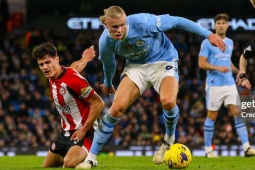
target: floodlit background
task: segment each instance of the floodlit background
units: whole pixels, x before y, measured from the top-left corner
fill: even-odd
[[[61,59],[61,64],[68,66],[75,60],[81,57],[82,51],[92,45],[97,49],[98,40],[103,28],[98,20],[98,16],[103,14],[103,9],[113,5],[119,5],[126,11],[127,15],[142,12],[158,14],[163,14],[167,13],[188,18],[213,31],[213,17],[219,13],[226,13],[230,15],[228,36],[233,39],[235,44],[232,59],[236,66],[243,49],[249,44],[255,42],[255,10],[248,0],[218,0],[210,1],[194,0],[190,1],[184,0],[163,0],[159,1],[151,0],[144,1],[132,0],[127,1],[121,0],[113,0],[109,1],[99,0],[0,0],[0,156],[5,155],[33,154],[45,155],[53,139],[57,138],[57,133],[61,131],[60,120],[54,105],[51,101],[48,92],[48,82],[38,69],[37,63],[31,59],[31,51],[33,47],[43,42],[52,42],[58,49],[58,53]],[[177,103],[180,109],[180,116],[176,133],[176,141],[189,146],[194,155],[204,155],[203,125],[206,115],[204,86],[205,82],[205,72],[198,68],[198,53],[203,37],[180,30],[171,30],[166,33],[178,51],[180,60],[179,65],[180,82],[178,99]],[[102,153],[114,155],[152,155],[160,144],[165,131],[162,119],[162,109],[157,95],[153,89],[149,89],[130,107],[116,126],[113,134]],[[232,115],[222,108],[219,116],[215,125],[215,132],[213,140],[216,150],[220,155],[227,156],[243,155],[241,143],[235,131]],[[99,86],[103,81],[103,75],[101,63],[97,58],[88,64],[82,74],[107,104],[101,115],[106,113],[112,102],[112,97],[103,96]],[[118,86],[120,75],[125,64],[125,60],[117,56],[117,70],[113,80],[114,86]],[[254,86],[254,60],[250,59],[247,73],[251,82]],[[255,145],[255,127],[254,123],[247,124],[249,132],[250,143]],[[239,88],[240,95],[254,94],[254,89],[250,90]]]

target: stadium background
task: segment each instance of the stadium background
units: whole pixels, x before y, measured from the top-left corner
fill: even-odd
[[[167,13],[188,18],[194,21],[203,18],[211,18],[218,13],[223,12],[228,13],[230,18],[243,21],[235,30],[230,28],[227,35],[234,40],[235,45],[232,59],[236,65],[243,49],[250,43],[255,41],[254,15],[255,11],[250,4],[249,0],[244,1],[236,0],[223,0],[207,1],[195,0],[191,1],[181,0],[163,0],[159,2],[151,0],[145,2],[134,0],[113,0],[109,2],[104,0],[77,0],[73,1],[67,0],[6,0],[1,0],[0,5],[0,100],[0,155],[30,154],[45,155],[52,139],[56,137],[61,128],[59,118],[54,106],[48,95],[48,86],[47,81],[38,69],[36,62],[31,59],[31,51],[34,46],[42,42],[51,42],[57,46],[62,65],[68,65],[73,61],[80,58],[83,50],[93,44],[97,51],[97,44],[102,28],[93,29],[91,19],[96,18],[102,14],[103,9],[111,5],[119,5],[123,7],[127,14],[146,12],[157,14]],[[205,73],[197,67],[198,53],[202,37],[179,30],[172,30],[166,33],[179,52],[180,84],[180,90],[177,103],[180,109],[180,116],[176,133],[176,141],[188,145],[195,155],[203,155],[203,123],[206,116],[204,87]],[[159,145],[164,134],[164,126],[161,115],[161,106],[157,94],[151,89],[145,92],[127,111],[117,125],[111,138],[104,149],[106,153],[121,155],[152,155]],[[217,150],[221,155],[243,155],[240,145],[240,141],[235,131],[231,114],[222,108],[219,116],[215,125],[214,143]],[[107,111],[112,101],[112,97],[103,96],[99,86],[103,81],[103,75],[101,63],[95,58],[82,73],[107,104],[102,114]],[[67,23],[70,18],[87,18],[88,29],[69,29]],[[119,77],[125,64],[123,59],[117,58],[117,70],[113,81],[116,88],[119,82]],[[248,126],[250,143],[255,145],[255,125],[249,122]],[[248,68],[250,81],[254,85],[254,62],[252,59]],[[239,89],[240,95],[253,94],[254,90]]]

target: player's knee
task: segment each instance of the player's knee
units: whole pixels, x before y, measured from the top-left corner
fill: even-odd
[[[50,166],[51,165],[46,162],[48,161],[44,161],[42,165],[42,168],[49,168]]]
[[[218,114],[207,114],[207,118],[212,119],[210,120],[216,121]]]
[[[166,99],[162,99],[161,101],[163,109],[168,110],[172,110],[176,105],[176,99],[174,98],[168,98]]]
[[[76,163],[74,159],[64,158],[64,167],[67,168],[74,168],[76,165]]]
[[[125,111],[125,108],[124,110],[123,106],[120,105],[116,103],[112,105],[110,109],[110,115],[114,117],[119,118],[122,116]]]

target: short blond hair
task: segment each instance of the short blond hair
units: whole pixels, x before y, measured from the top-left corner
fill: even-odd
[[[119,18],[124,15],[126,15],[125,12],[121,7],[117,6],[110,6],[109,8],[105,9],[104,10],[104,15],[100,16],[99,19],[104,25],[105,23],[105,19],[106,17],[115,18]]]

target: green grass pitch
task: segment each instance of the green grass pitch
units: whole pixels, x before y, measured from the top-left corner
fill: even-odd
[[[165,170],[169,169],[165,164],[155,165],[152,162],[152,157],[147,157],[143,156],[139,157],[117,157],[99,156],[98,161],[99,165],[92,169],[97,170]],[[213,170],[250,170],[255,169],[255,157],[248,158],[242,157],[221,157],[217,159],[210,159],[202,157],[193,157],[192,163],[190,165],[186,170],[208,170],[206,169]],[[4,156],[0,158],[0,170],[38,170],[42,169],[41,165],[45,157],[29,156],[20,156],[8,157]],[[61,168],[48,168],[45,170],[64,170]],[[68,169],[70,168],[65,168]]]

